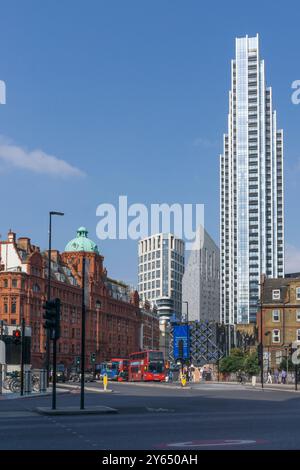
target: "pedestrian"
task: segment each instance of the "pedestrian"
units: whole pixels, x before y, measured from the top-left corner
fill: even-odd
[[[267,375],[267,379],[266,383],[272,384],[272,378],[271,371],[269,370]]]
[[[278,384],[279,382],[279,372],[277,368],[274,370],[274,378],[275,384]]]
[[[287,373],[283,368],[281,375],[282,380],[282,384],[286,384],[286,381]]]

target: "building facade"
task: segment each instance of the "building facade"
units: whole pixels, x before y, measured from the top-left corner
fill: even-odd
[[[183,278],[183,300],[188,302],[189,321],[206,320],[219,322],[220,314],[220,252],[219,248],[203,227],[200,232],[202,239],[199,246],[190,251],[189,257],[187,261]]]
[[[268,353],[269,359],[269,364],[272,368],[279,367],[282,359],[286,357],[292,345],[300,345],[300,277],[286,278],[269,279],[263,278],[261,290],[261,306],[257,318],[258,337],[260,342],[262,338],[265,353]]]
[[[150,303],[146,301],[147,302],[140,302],[141,320],[141,339],[140,341],[142,350],[159,350],[160,347],[159,340],[160,333],[159,328],[159,322],[157,310],[151,308]]]
[[[221,321],[225,323],[242,323],[255,322],[259,295],[259,281],[261,273],[271,278],[284,277],[284,205],[283,182],[283,131],[277,129],[277,120],[272,101],[272,89],[266,87],[264,62],[260,57],[258,36],[252,38],[246,37],[236,39],[236,57],[231,63],[231,89],[229,97],[228,133],[224,135],[224,151],[220,158],[220,233],[221,255]]]
[[[91,354],[96,353],[96,363],[116,357],[126,357],[132,352],[139,351],[145,342],[142,328],[143,320],[139,306],[138,292],[131,292],[125,284],[109,278],[106,269],[103,265],[104,260],[94,242],[88,238],[86,229],[82,227],[78,230],[76,238],[67,243],[65,252],[61,253],[53,249],[51,253],[51,298],[61,298],[61,337],[58,342],[58,364],[64,364],[67,369],[75,365],[76,357],[80,356],[81,348],[82,277],[82,266],[84,257],[86,266],[85,279],[86,329],[86,368],[91,368]],[[48,268],[48,253],[41,253],[39,248],[31,243],[30,239],[24,237],[17,239],[15,233],[10,231],[6,241],[0,241],[0,317],[6,324],[20,326],[22,318],[32,329],[32,367],[42,368],[45,363],[45,353],[46,337],[43,325],[43,304],[46,300]],[[158,343],[158,318],[154,330],[154,343]]]
[[[159,316],[171,317],[174,313],[176,317],[181,318],[182,308],[182,279],[184,272],[184,242],[171,233],[166,234],[160,233],[139,241],[138,248],[139,263],[138,274],[138,290],[141,301],[149,301],[152,305],[156,305]]]

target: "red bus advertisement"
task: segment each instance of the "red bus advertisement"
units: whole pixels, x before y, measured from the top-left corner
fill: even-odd
[[[159,351],[149,350],[151,351],[144,351],[130,354],[129,359],[130,359],[129,372],[129,381],[165,381],[165,372],[163,352]]]
[[[115,358],[111,359],[111,362],[117,364],[117,371],[118,369],[117,380],[120,381],[128,381],[129,361],[129,359],[125,358]]]

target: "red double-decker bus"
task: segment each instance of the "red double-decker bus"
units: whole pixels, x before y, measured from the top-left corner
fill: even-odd
[[[150,350],[148,351],[143,351],[130,354],[129,359],[130,359],[129,370],[129,381],[165,381],[165,372],[163,352],[154,350]]]
[[[117,365],[117,380],[120,381],[127,381],[128,379],[129,363],[129,359],[127,358],[114,358],[110,360],[112,361],[110,362],[118,364]]]

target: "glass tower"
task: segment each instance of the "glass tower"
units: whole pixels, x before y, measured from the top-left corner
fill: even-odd
[[[236,39],[236,57],[231,63],[231,89],[229,97],[228,133],[224,135],[224,150],[220,158],[220,232],[221,254],[221,322],[230,324],[255,322],[259,295],[261,273],[271,278],[284,277],[284,206],[283,183],[283,130],[277,130],[276,114],[272,105],[272,88],[266,88],[265,79],[265,65],[259,54],[259,35],[253,38],[245,37]]]

